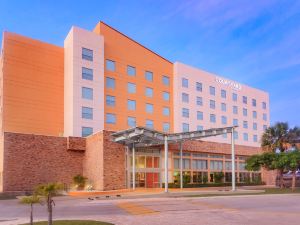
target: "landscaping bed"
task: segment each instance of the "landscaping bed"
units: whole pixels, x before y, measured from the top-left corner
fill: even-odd
[[[99,221],[83,220],[56,220],[58,221],[53,221],[53,225],[114,225],[111,223],[103,222]],[[46,225],[49,223],[46,221],[42,221],[40,222],[35,222],[32,224],[37,225]],[[29,223],[25,224],[21,224],[24,225],[29,225]]]

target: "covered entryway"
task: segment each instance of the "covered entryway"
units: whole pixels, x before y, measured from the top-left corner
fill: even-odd
[[[231,133],[231,161],[235,162],[234,139],[233,135],[234,133],[234,129],[238,126],[230,126],[232,127],[216,128],[206,130],[168,134],[169,133],[164,133],[143,127],[137,127],[118,132],[112,134],[113,141],[127,146],[127,180],[133,190],[137,187],[146,187],[150,188],[158,186],[158,181],[161,188],[163,183],[164,183],[165,192],[168,192],[169,162],[168,143],[180,143],[180,188],[183,188],[183,161],[182,159],[183,155],[182,142],[189,140],[198,140],[202,138],[226,134]],[[230,163],[232,164],[232,190],[235,190],[235,167],[235,163]],[[159,154],[157,163],[158,167],[154,168],[153,149],[157,149]],[[164,150],[162,152],[160,146],[164,146]],[[147,155],[150,157],[147,163]],[[142,155],[140,149],[142,149],[143,154]]]

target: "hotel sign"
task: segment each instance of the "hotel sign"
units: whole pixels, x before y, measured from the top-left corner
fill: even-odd
[[[224,78],[217,77],[215,78],[216,82],[217,82],[232,88],[236,90],[241,90],[242,87],[240,86],[242,85],[236,82],[224,79]]]

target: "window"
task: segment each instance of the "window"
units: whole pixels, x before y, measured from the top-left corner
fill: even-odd
[[[136,93],[136,85],[133,83],[127,83],[127,87],[128,93]]]
[[[253,142],[257,142],[258,140],[258,139],[257,135],[253,135]]]
[[[262,108],[265,109],[266,109],[266,102],[262,102]]]
[[[248,141],[248,133],[243,133],[243,139],[244,141]]]
[[[93,90],[92,88],[82,87],[82,98],[92,100],[93,98]]]
[[[169,116],[170,115],[170,111],[169,107],[163,107],[163,115],[165,116]]]
[[[255,107],[256,107],[256,99],[252,99],[252,106]]]
[[[188,103],[189,101],[189,95],[185,93],[182,93],[182,102],[184,102]]]
[[[89,61],[93,61],[93,50],[88,49],[86,48],[82,48],[82,59],[88,60]]]
[[[169,132],[170,128],[170,124],[166,122],[164,123],[163,124],[163,131],[165,132]]]
[[[114,78],[106,77],[106,87],[108,88],[115,89],[115,79]]]
[[[182,126],[182,132],[188,132],[189,130],[189,124],[185,123],[183,123]]]
[[[203,130],[203,126],[201,125],[197,125],[197,131],[202,131]]]
[[[238,126],[238,119],[233,119],[233,126]]]
[[[146,71],[145,74],[145,79],[152,82],[153,80],[153,73],[149,71]]]
[[[222,98],[226,98],[226,90],[221,90],[221,96]]]
[[[128,65],[127,68],[127,74],[130,76],[135,76],[136,74],[136,68]]]
[[[237,140],[238,138],[238,132],[236,131],[234,131],[233,136],[234,134],[234,139]]]
[[[148,97],[153,97],[153,89],[148,87],[146,87],[145,91],[145,95]]]
[[[237,94],[236,93],[232,93],[232,100],[236,102],[237,100]]]
[[[223,134],[222,135],[223,138],[227,138],[227,133],[225,133]]]
[[[243,116],[247,116],[247,109],[245,108],[243,108]]]
[[[248,127],[248,122],[247,121],[243,121],[243,128],[247,129]]]
[[[93,70],[85,67],[82,67],[82,79],[89,80],[91,80],[92,82],[93,78]]]
[[[209,87],[210,95],[216,96],[215,95],[215,87],[211,86]]]
[[[247,104],[247,97],[245,96],[243,96],[243,103],[246,104]]]
[[[130,110],[136,110],[136,101],[134,100],[127,100],[127,109]]]
[[[252,115],[253,113],[253,118],[256,119],[257,117],[257,113],[258,112],[254,111],[253,111]]]
[[[257,123],[253,123],[253,130],[257,130]]]
[[[165,101],[169,101],[170,100],[170,96],[169,92],[163,92],[163,98]]]
[[[215,123],[216,123],[216,115],[214,114],[210,114],[210,122]]]
[[[198,101],[196,103],[197,105],[202,106],[203,105],[203,101],[202,97],[196,97],[196,101]]]
[[[182,78],[182,87],[184,87],[188,88],[188,79],[184,78]]]
[[[263,130],[265,131],[267,129],[267,125],[263,125]]]
[[[197,120],[203,120],[203,112],[199,111],[197,111]]]
[[[164,85],[167,86],[169,86],[170,82],[170,80],[168,76],[163,76],[162,80]]]
[[[215,109],[215,101],[214,100],[210,100],[210,107],[211,109]]]
[[[221,103],[221,110],[225,112],[226,112],[226,104],[225,103]]]
[[[267,121],[267,114],[265,113],[263,113],[263,120],[266,121]]]
[[[215,170],[222,171],[223,169],[223,161],[211,160],[210,163],[210,170]]]
[[[227,123],[227,117],[226,116],[222,116],[221,119],[223,125],[226,125]]]
[[[146,127],[149,128],[153,129],[154,125],[153,124],[153,120],[151,120],[147,119],[146,122]]]
[[[136,127],[136,118],[134,117],[127,117],[127,125],[130,127]]]
[[[92,134],[93,134],[93,128],[91,127],[82,127],[82,137],[86,137]]]
[[[93,108],[87,107],[82,107],[82,118],[87,119],[93,119]]]
[[[233,106],[233,114],[238,114],[238,107],[237,106]]]
[[[193,168],[193,170],[207,170],[207,160],[193,160],[192,166]]]
[[[107,113],[106,114],[106,123],[109,124],[115,124],[116,122],[116,118],[115,114]]]
[[[146,103],[146,111],[147,113],[151,113],[152,115],[153,111],[153,104]]]
[[[109,106],[115,106],[115,96],[106,95],[106,105]]]
[[[182,108],[182,116],[188,118],[189,118],[189,109],[185,108]]]
[[[196,90],[200,92],[202,92],[202,83],[198,82],[196,82]]]
[[[107,59],[106,60],[106,70],[113,71],[115,71],[115,62],[111,60]]]

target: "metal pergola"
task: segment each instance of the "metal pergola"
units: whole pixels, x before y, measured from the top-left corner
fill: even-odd
[[[132,156],[133,160],[132,167],[132,173],[133,189],[135,189],[135,147],[146,147],[153,146],[164,145],[164,152],[165,192],[168,192],[168,143],[180,143],[180,188],[183,188],[183,179],[182,146],[182,142],[189,140],[200,140],[198,139],[230,133],[231,135],[231,149],[232,171],[232,191],[236,191],[235,178],[235,161],[234,138],[234,131],[237,126],[233,126],[220,128],[214,128],[205,130],[197,131],[186,132],[176,133],[165,133],[161,132],[148,128],[139,126],[139,127],[132,128],[114,133],[111,135],[114,142],[125,145],[129,148],[132,147]]]

